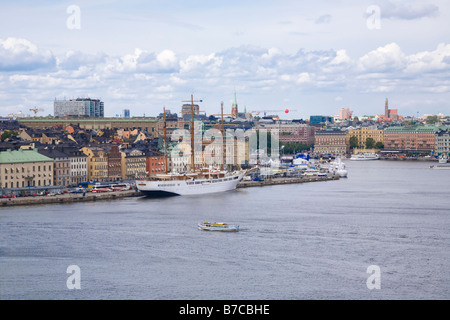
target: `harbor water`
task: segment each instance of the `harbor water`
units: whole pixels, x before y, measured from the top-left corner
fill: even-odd
[[[450,170],[430,170],[430,162],[384,161],[346,161],[348,178],[332,181],[245,188],[219,194],[158,199],[130,198],[92,202],[9,207],[0,208],[0,299],[211,299],[215,300],[248,299],[287,299],[450,299]],[[240,225],[240,231],[231,233],[200,231],[196,224],[206,221],[219,221]],[[69,281],[73,274],[69,266],[77,266],[79,288],[70,288]],[[374,266],[378,273],[372,273]]]

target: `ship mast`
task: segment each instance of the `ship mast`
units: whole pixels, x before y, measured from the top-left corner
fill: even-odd
[[[191,123],[190,127],[191,135],[191,168],[192,172],[195,172],[195,166],[194,147],[194,102],[202,102],[202,100],[198,100],[194,101],[193,98],[193,94],[191,94],[191,100],[189,101],[182,101],[185,102],[190,102],[191,104]]]
[[[168,169],[167,152],[167,145],[166,128],[166,117],[165,106],[163,109],[163,120],[164,124],[163,128],[164,136],[164,145],[165,163],[165,172],[166,174],[168,173]]]
[[[224,145],[224,128],[223,111],[223,102],[221,102],[221,125],[222,143],[222,154],[221,167],[221,171],[223,171],[224,167],[225,154],[226,148]]]

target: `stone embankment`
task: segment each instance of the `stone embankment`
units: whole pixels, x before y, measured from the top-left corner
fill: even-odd
[[[0,198],[0,207],[4,207],[22,205],[31,205],[57,203],[67,203],[89,201],[111,200],[128,197],[137,197],[142,196],[141,192],[134,190],[130,190],[126,191],[118,191],[99,193],[88,192],[84,194],[82,193],[67,193],[59,195],[49,196],[22,197],[14,198]],[[259,187],[273,185],[289,184],[313,182],[323,181],[338,180],[340,176],[334,175],[330,176],[326,176],[322,177],[318,176],[306,176],[295,178],[289,178],[287,177],[266,179],[262,181],[243,181],[237,185],[238,188]]]
[[[22,197],[14,198],[2,198],[0,201],[0,206],[3,207],[7,206],[24,205],[48,204],[51,203],[66,203],[88,201],[109,200],[127,197],[132,197],[141,196],[141,193],[134,190],[129,190],[125,191],[114,191],[110,192],[98,193],[88,192],[83,195],[83,193],[67,193],[59,195],[49,196]]]
[[[338,180],[340,177],[337,175],[329,175],[324,177],[320,176],[306,176],[295,178],[290,178],[286,177],[278,178],[266,179],[262,181],[243,181],[237,186],[238,188],[253,187],[273,185],[288,184],[292,184],[323,181]]]

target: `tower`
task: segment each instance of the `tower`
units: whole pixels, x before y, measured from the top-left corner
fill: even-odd
[[[386,98],[385,103],[385,117],[388,118],[389,118],[389,113],[388,102],[388,98]]]
[[[236,95],[236,91],[234,89],[234,98],[231,110],[231,116],[234,118],[238,118],[238,107]]]

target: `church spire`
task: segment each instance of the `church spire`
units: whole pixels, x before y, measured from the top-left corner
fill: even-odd
[[[231,111],[231,114],[233,118],[238,118],[238,105],[236,95],[236,91],[234,88],[234,98]]]

